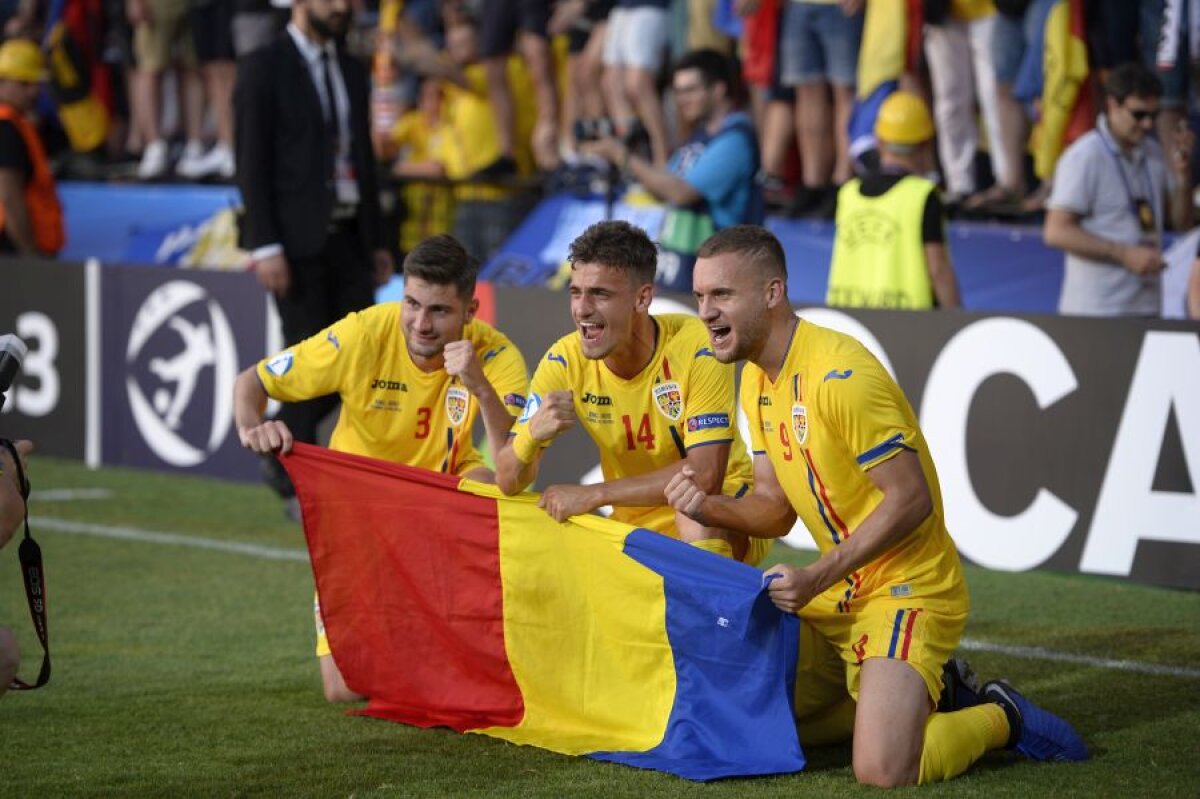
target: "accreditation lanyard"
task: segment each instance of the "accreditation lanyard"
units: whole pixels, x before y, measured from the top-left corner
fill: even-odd
[[[1155,201],[1155,194],[1149,172],[1148,159],[1143,155],[1141,166],[1141,175],[1145,193],[1144,197],[1136,195],[1127,176],[1121,153],[1103,132],[1100,137],[1106,149],[1112,157],[1124,188],[1131,212],[1139,224],[1143,236],[1159,239],[1159,234],[1156,222],[1160,209]]]

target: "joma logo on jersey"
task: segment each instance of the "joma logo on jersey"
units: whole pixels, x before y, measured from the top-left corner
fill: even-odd
[[[405,383],[398,381],[389,380],[382,378],[376,378],[370,383],[370,388],[381,390],[393,390],[407,392],[407,387]]]
[[[764,395],[760,395],[758,402],[760,407],[772,405],[771,397]]]
[[[596,395],[586,391],[581,397],[581,401],[585,404],[590,404],[600,406],[611,406],[613,402],[611,397],[600,395]]]

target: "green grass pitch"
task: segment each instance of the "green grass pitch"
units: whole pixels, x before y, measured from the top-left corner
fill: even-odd
[[[677,797],[821,797],[877,794],[854,784],[847,747],[808,750],[809,770],[798,775],[697,785],[672,777],[441,730],[421,730],[347,715],[323,702],[312,646],[312,577],[307,563],[160,543],[106,538],[35,527],[40,517],[303,550],[302,533],[282,518],[277,501],[262,487],[112,468],[91,472],[77,463],[35,457],[31,476],[35,489],[108,489],[107,499],[34,501],[35,531],[46,557],[54,674],[48,688],[0,698],[0,796],[330,796]],[[1178,667],[1191,674],[1155,676],[1085,664],[1057,662],[984,650],[968,653],[981,677],[1007,676],[1030,697],[1071,720],[1089,742],[1094,758],[1086,764],[1038,764],[995,753],[958,780],[918,790],[933,796],[1197,796],[1200,788],[1200,595],[1075,576],[1042,573],[1002,574],[970,568],[974,612],[966,636],[975,641]],[[33,678],[39,655],[20,586],[15,541],[0,553],[0,622],[15,628],[25,652],[24,678]],[[802,562],[811,556],[780,549],[778,559]]]

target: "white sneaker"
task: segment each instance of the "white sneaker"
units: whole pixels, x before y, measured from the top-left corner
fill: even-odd
[[[186,151],[177,166],[176,171],[180,176],[190,179],[198,179],[216,175],[226,178],[232,177],[235,172],[235,165],[233,155],[229,148],[221,144],[217,144],[206,153],[196,157],[190,157]]]
[[[233,152],[227,147],[218,143],[210,154],[212,157],[215,153],[218,157],[218,168],[217,172],[220,177],[230,179],[234,177],[236,173],[236,164]]]
[[[168,145],[166,141],[159,139],[146,146],[137,171],[138,178],[144,180],[150,180],[158,178],[166,173],[168,165]]]
[[[195,140],[189,140],[186,144],[178,161],[175,170],[178,175],[185,178],[197,178],[204,176],[203,167],[205,153],[203,144]]]

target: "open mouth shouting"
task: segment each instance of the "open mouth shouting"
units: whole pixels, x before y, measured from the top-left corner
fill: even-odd
[[[708,327],[711,341],[715,348],[722,349],[731,342],[731,327],[726,325],[718,324],[710,324]]]
[[[604,330],[604,325],[596,322],[585,321],[581,321],[577,323],[580,334],[584,342],[591,344],[599,342]]]

